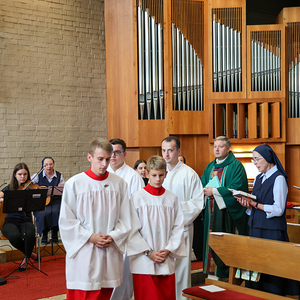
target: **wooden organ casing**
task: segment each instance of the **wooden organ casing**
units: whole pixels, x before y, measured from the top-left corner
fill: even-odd
[[[152,155],[161,154],[160,149],[161,140],[168,135],[177,135],[182,143],[182,154],[187,158],[187,163],[201,175],[208,162],[213,159],[213,142],[216,136],[227,134],[234,148],[251,153],[251,149],[262,143],[270,144],[281,160],[283,166],[287,165],[287,169],[290,175],[300,177],[298,173],[293,173],[291,157],[300,164],[300,109],[298,118],[288,117],[289,109],[289,47],[289,36],[288,23],[299,22],[300,8],[285,8],[276,19],[278,24],[246,26],[246,0],[240,0],[122,0],[105,0],[106,67],[107,71],[107,138],[119,137],[125,140],[128,146],[127,164],[132,165],[139,158],[147,159]],[[144,11],[162,28],[162,52],[163,68],[163,92],[159,94],[154,86],[151,91],[141,91],[146,84],[146,79],[140,80],[141,52],[144,60],[149,55],[153,55],[152,48],[146,52],[139,49],[138,6]],[[276,89],[270,86],[262,79],[264,89],[253,89],[255,76],[270,76],[276,81]],[[157,95],[163,95],[163,111],[153,112]],[[254,51],[265,53],[259,58],[264,68],[255,69],[254,63],[257,56]],[[196,104],[197,95],[196,91],[201,84],[203,104]],[[141,113],[141,106],[151,104],[151,113]],[[178,51],[173,46],[179,39],[182,46]],[[300,196],[293,193],[291,198],[300,200]],[[250,162],[250,158],[241,158],[242,162]],[[181,102],[189,95],[190,102]],[[197,74],[201,63],[201,76]],[[237,57],[232,58],[232,51]],[[151,65],[155,58],[150,58]],[[293,184],[300,186],[300,181]],[[267,63],[262,60],[267,57]]]

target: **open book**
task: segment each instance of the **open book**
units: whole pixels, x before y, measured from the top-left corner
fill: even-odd
[[[232,191],[234,197],[244,197],[254,200],[256,200],[256,196],[245,192],[243,191],[231,189],[229,190]]]

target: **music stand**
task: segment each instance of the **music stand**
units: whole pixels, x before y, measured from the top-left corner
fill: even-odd
[[[26,214],[31,212],[44,210],[46,201],[47,193],[47,189],[35,189],[31,190],[9,190],[4,192],[3,213],[24,213],[24,219],[26,223]],[[29,264],[34,268],[39,271],[46,275],[48,275],[35,267],[28,257],[26,260],[26,271]],[[24,236],[25,250],[26,248],[27,238],[26,227],[25,225],[25,232]],[[13,274],[17,269],[13,271],[13,272],[6,276],[6,278]]]
[[[45,251],[49,254],[53,256],[54,256],[56,252],[60,249],[64,252],[66,251],[59,245],[58,241],[53,241],[53,238],[51,238],[43,247],[41,250],[42,252],[43,250]],[[48,186],[48,194],[47,192],[48,198],[50,195],[50,202],[46,205],[51,205],[51,203],[53,195],[54,196],[59,196],[61,197],[63,192],[64,184],[58,184],[58,186]],[[50,229],[52,232],[52,236],[53,234],[53,217],[52,206],[51,206],[50,217],[50,222],[51,226]],[[48,251],[46,247],[50,242],[51,244],[51,253]],[[54,242],[58,247],[55,252],[53,246]]]

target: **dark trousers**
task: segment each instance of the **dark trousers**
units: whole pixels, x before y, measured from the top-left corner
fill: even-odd
[[[9,240],[12,245],[23,253],[26,257],[30,258],[35,244],[35,229],[33,223],[19,219],[10,218],[5,220],[2,230],[3,235]],[[26,236],[26,243],[25,240],[25,234]]]

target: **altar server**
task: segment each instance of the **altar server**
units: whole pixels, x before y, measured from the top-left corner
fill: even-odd
[[[186,249],[184,241],[184,216],[179,199],[176,195],[169,191],[165,190],[162,186],[166,173],[166,162],[161,156],[152,156],[147,163],[147,168],[149,180],[149,184],[143,189],[133,194],[130,201],[131,206],[132,224],[132,230],[128,238],[127,253],[130,258],[130,269],[133,276],[134,294],[135,300],[157,300],[161,299],[176,300],[175,273],[175,259],[181,258],[186,256]]]
[[[123,257],[125,241],[130,230],[130,212],[128,198],[127,184],[123,179],[107,171],[113,149],[108,141],[101,139],[96,139],[91,142],[87,158],[91,164],[91,168],[87,171],[74,176],[65,183],[59,222],[61,236],[65,248],[67,252],[66,261],[67,299],[110,299],[113,289],[121,284],[123,280]]]

